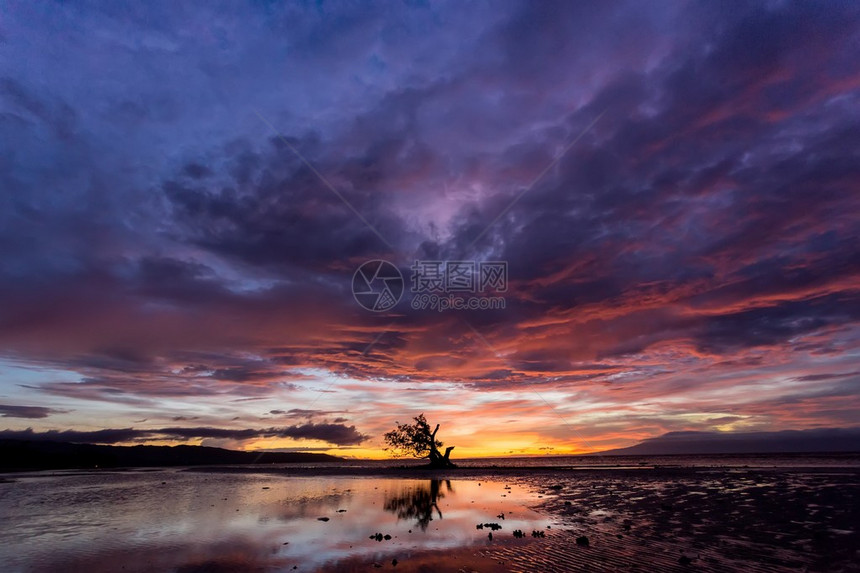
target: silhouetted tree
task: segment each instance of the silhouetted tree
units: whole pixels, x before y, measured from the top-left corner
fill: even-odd
[[[418,458],[428,458],[430,467],[439,468],[457,467],[448,459],[454,446],[447,447],[443,455],[439,450],[444,444],[436,438],[440,425],[436,425],[435,429],[431,431],[428,423],[423,413],[414,418],[414,423],[408,424],[398,424],[396,429],[385,434],[384,438],[390,449],[401,455],[408,455]]]

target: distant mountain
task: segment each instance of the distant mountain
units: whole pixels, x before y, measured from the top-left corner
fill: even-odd
[[[684,454],[742,454],[836,452],[860,452],[860,428],[832,428],[830,429],[792,430],[773,432],[671,432],[655,438],[648,439],[634,446],[600,452],[601,455],[661,455]]]
[[[297,452],[247,452],[200,446],[113,446],[44,441],[12,440],[0,440],[0,471],[87,468],[146,467],[245,464],[296,463],[321,463],[342,461],[342,458],[325,454]]]

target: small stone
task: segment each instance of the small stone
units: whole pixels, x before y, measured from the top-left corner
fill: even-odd
[[[319,521],[326,522],[330,520],[330,518],[326,517],[318,517],[317,520]]]
[[[682,555],[679,559],[678,561],[680,565],[685,565],[683,566],[689,565],[693,562],[691,558],[684,555]]]
[[[589,540],[586,536],[581,536],[576,538],[576,544],[580,546],[588,547],[590,545]]]

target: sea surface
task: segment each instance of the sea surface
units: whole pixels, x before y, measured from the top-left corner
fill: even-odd
[[[860,452],[850,453],[757,454],[735,454],[636,456],[610,455],[546,456],[483,458],[459,458],[455,460],[458,466],[464,468],[567,468],[576,469],[611,468],[644,468],[667,467],[709,468],[784,468],[849,467],[860,468]],[[284,464],[262,464],[254,466],[262,469],[274,467],[299,468],[324,468],[339,467],[368,469],[398,467],[417,467],[427,462],[412,459],[362,460],[345,460],[332,463]]]
[[[462,467],[516,467],[529,468],[544,467],[563,468],[628,467],[632,468],[645,467],[740,468],[758,468],[777,467],[781,468],[824,467],[860,467],[860,453],[809,453],[807,454],[733,454],[642,456],[602,455],[572,456],[547,456],[462,459],[455,460]],[[372,462],[388,466],[393,465],[389,459],[382,462]],[[362,465],[368,463],[357,461],[356,464]]]

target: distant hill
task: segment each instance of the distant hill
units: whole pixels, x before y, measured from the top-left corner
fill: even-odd
[[[648,439],[634,446],[600,452],[601,455],[662,455],[685,454],[742,454],[840,452],[860,452],[860,428],[832,428],[828,429],[794,430],[771,432],[671,432],[655,438]]]
[[[113,446],[44,441],[12,440],[0,440],[0,471],[52,469],[138,467],[151,467],[240,464],[297,463],[321,463],[342,461],[342,458],[325,454],[296,452],[247,452],[200,446]]]

